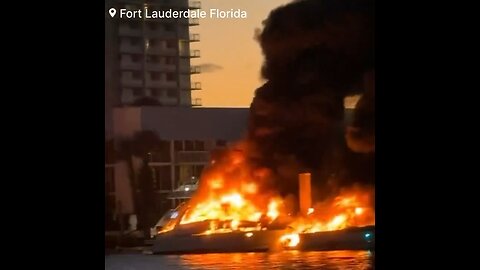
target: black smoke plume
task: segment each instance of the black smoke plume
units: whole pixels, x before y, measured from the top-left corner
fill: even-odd
[[[257,38],[261,46],[265,60],[261,75],[268,81],[255,92],[255,96],[250,109],[249,129],[247,141],[250,145],[247,158],[256,168],[269,170],[274,180],[271,184],[283,194],[295,193],[298,188],[297,173],[304,171],[312,172],[313,182],[329,193],[328,186],[338,188],[355,183],[374,184],[374,89],[373,84],[374,64],[374,0],[305,0],[294,2],[276,9],[271,12]],[[344,124],[344,98],[349,95],[365,93],[358,105],[352,126],[347,130]]]

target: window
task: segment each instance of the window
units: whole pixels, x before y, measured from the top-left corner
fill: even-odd
[[[150,55],[145,59],[147,59],[147,63],[159,63],[160,61],[160,57],[155,55]]]
[[[166,64],[167,64],[171,65],[176,64],[176,58],[174,57],[167,57],[166,60]]]
[[[194,145],[194,149],[197,151],[203,151],[205,150],[205,146],[203,141],[195,141]]]
[[[162,95],[162,90],[157,88],[155,88],[151,90],[152,95],[156,97],[161,97]]]
[[[184,140],[185,146],[185,151],[193,151],[194,149],[194,145],[193,141],[186,140],[185,142]]]
[[[225,147],[226,145],[227,144],[225,140],[217,140],[216,142],[216,146],[221,147]]]
[[[156,183],[155,184],[156,188],[162,190],[172,190],[171,175],[171,170],[170,166],[157,166],[155,167],[154,168],[154,178]]]
[[[176,89],[168,89],[167,92],[167,96],[170,97],[175,97],[177,96],[177,92]]]
[[[141,77],[141,72],[135,71],[133,72],[132,73],[132,78],[135,79],[141,79],[142,75]]]
[[[142,58],[141,55],[132,55],[131,57],[132,61],[136,63],[141,61]]]
[[[160,77],[160,73],[156,72],[152,72],[151,75],[151,79],[154,80],[160,80],[161,76]]]
[[[137,97],[142,96],[143,96],[143,89],[141,88],[133,88],[132,90],[133,96]]]
[[[186,165],[175,166],[179,169],[175,168],[176,172],[176,180],[184,184],[193,184],[198,181],[204,168],[204,165],[188,165],[184,164]]]
[[[175,182],[176,186],[179,186],[180,184],[180,167],[179,165],[175,165],[174,170],[175,168]]]
[[[176,44],[175,40],[168,40],[166,43],[166,47],[169,48],[176,48]]]
[[[154,162],[169,162],[171,161],[170,154],[170,141],[167,141],[161,140],[155,147],[151,152],[151,161]]]
[[[199,179],[204,168],[204,165],[194,165],[193,172],[193,176],[197,178],[198,179]]]
[[[174,143],[174,147],[175,151],[183,151],[183,141],[177,140],[175,140]]]
[[[131,45],[136,45],[140,44],[140,39],[138,38],[131,38],[130,41]]]
[[[167,81],[176,81],[175,78],[175,73],[173,73],[169,72],[171,73],[166,73],[166,77]]]

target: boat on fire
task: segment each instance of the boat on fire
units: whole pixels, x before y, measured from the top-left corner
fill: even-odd
[[[285,250],[371,250],[375,248],[375,226],[353,227],[341,230],[310,233],[296,233],[289,227],[280,221],[264,225],[259,222],[244,221],[237,224],[233,230],[231,221],[207,220],[185,224],[181,224],[181,219],[189,205],[183,204],[167,213],[152,230],[152,254],[159,254],[215,253],[234,252],[261,252]]]

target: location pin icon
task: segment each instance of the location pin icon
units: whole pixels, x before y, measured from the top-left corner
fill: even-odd
[[[115,8],[111,8],[109,11],[110,14],[112,18],[114,17],[116,13],[116,9]]]

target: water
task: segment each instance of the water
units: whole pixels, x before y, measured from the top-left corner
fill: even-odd
[[[339,269],[346,270],[367,270],[374,269],[374,252],[366,251],[314,251],[310,252],[294,251],[285,251],[273,253],[232,253],[188,255],[154,255],[132,254],[110,255],[105,255],[105,270],[168,270],[203,269],[207,270],[220,269],[239,269],[243,270],[266,269],[270,270],[279,269],[285,270],[289,269],[296,270],[316,269],[329,270]]]

